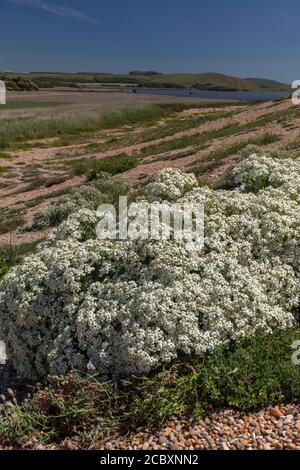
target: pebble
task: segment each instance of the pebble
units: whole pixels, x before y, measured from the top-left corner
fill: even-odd
[[[279,407],[273,407],[275,408],[270,408],[270,415],[277,418],[281,417],[284,414],[280,411]]]
[[[14,399],[15,395],[14,391],[10,388],[7,388],[6,392],[9,399]]]
[[[136,433],[127,442],[125,437],[115,438],[106,449],[114,450],[121,449],[130,449],[157,450],[161,449],[172,450],[249,450],[271,450],[275,449],[300,450],[300,404],[292,404],[294,405],[270,407],[257,412],[247,413],[241,413],[229,409],[214,413],[198,420],[178,420],[174,418],[160,430],[152,434],[150,429],[138,428]]]

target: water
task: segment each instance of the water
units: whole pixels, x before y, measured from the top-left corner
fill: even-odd
[[[160,88],[156,89],[148,88],[136,88],[136,93],[149,94],[154,94],[159,95],[181,97],[206,99],[207,100],[226,100],[245,101],[249,102],[258,101],[270,101],[278,98],[287,97],[290,95],[290,92],[260,92],[230,91],[219,91],[201,90],[197,90],[189,91],[184,89],[168,88],[164,89]]]

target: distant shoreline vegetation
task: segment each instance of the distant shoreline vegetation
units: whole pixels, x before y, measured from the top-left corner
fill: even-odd
[[[118,84],[123,85],[147,88],[175,88],[193,90],[228,91],[241,91],[262,92],[271,91],[286,92],[291,91],[290,85],[285,84],[271,80],[256,78],[249,78],[244,79],[211,72],[207,73],[186,73],[164,74],[154,71],[144,71],[134,70],[126,74],[96,73],[86,73],[36,72],[23,73],[15,72],[0,72],[0,79],[7,81],[24,80],[32,81],[38,88],[68,87],[72,87],[90,85],[101,85],[105,86]]]
[[[27,78],[21,77],[17,77],[8,79],[4,76],[3,75],[0,79],[4,81],[6,86],[7,91],[37,91],[40,89],[39,88],[35,82]]]

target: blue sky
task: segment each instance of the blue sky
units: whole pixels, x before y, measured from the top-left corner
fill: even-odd
[[[196,0],[83,0],[0,0],[0,70],[29,71],[100,71],[125,73],[133,69],[147,69],[165,72],[196,72],[215,71],[243,77],[259,76],[289,82],[300,78],[299,56],[300,20],[300,4],[299,0]]]

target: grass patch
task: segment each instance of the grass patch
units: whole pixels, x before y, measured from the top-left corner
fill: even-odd
[[[296,117],[299,112],[298,110],[271,113],[265,116],[260,117],[254,121],[241,125],[237,123],[230,124],[220,129],[212,130],[213,131],[200,132],[191,136],[185,136],[157,144],[147,146],[140,152],[139,157],[144,158],[148,156],[175,150],[182,149],[193,145],[196,149],[205,144],[217,138],[222,138],[245,133],[265,127],[271,122],[275,122],[284,115]]]
[[[0,166],[0,174],[1,174],[5,173],[9,171],[9,168],[7,167]]]
[[[257,145],[262,146],[271,144],[280,140],[280,136],[276,134],[272,133],[266,133],[260,136],[241,141],[229,146],[221,148],[215,151],[210,154],[203,160],[198,168],[193,169],[193,171],[196,175],[200,175],[211,171],[216,168],[227,158],[233,155],[237,154],[247,146],[250,145]]]
[[[113,175],[119,174],[129,170],[137,166],[138,161],[136,156],[132,155],[130,156],[124,153],[119,154],[99,160],[85,161],[83,160],[72,163],[74,175],[79,175],[86,174],[89,180],[95,179],[99,174],[104,172]]]
[[[103,147],[103,144],[101,143],[94,142],[87,144],[84,148],[89,151],[102,151]]]
[[[0,159],[11,159],[12,157],[12,155],[2,152],[0,152]]]
[[[104,112],[97,117],[85,116],[70,116],[62,118],[51,117],[51,118],[30,117],[10,119],[3,119],[1,122],[1,129],[0,148],[18,148],[18,143],[28,140],[39,139],[57,136],[63,136],[64,141],[69,143],[68,137],[85,133],[117,128],[124,126],[144,126],[152,124],[163,118],[193,107],[191,103],[167,103],[165,104],[159,104],[142,107],[134,107],[112,112]]]
[[[1,209],[0,220],[0,235],[3,234],[10,232],[15,230],[24,224],[24,217],[21,209]]]
[[[4,105],[1,106],[1,110],[3,108],[4,110],[11,109],[17,109],[34,108],[55,107],[67,104],[67,103],[60,102],[44,101],[22,101],[17,100],[13,101],[9,101]]]
[[[157,139],[163,138],[175,134],[179,132],[185,131],[204,124],[208,122],[212,122],[219,119],[231,117],[238,112],[219,112],[217,113],[210,113],[198,116],[195,116],[187,118],[180,118],[178,117],[171,119],[162,126],[157,128],[145,131],[140,136],[136,137],[132,143],[136,144],[137,143],[148,142]]]
[[[195,149],[216,138],[226,137],[240,132],[242,127],[237,124],[231,124],[220,129],[211,131],[201,132],[191,136],[188,135],[165,142],[158,144],[150,145],[141,150],[138,158],[144,158],[148,156],[172,151],[182,149],[187,147],[194,146]]]
[[[27,208],[32,208],[37,206],[49,199],[55,198],[59,198],[62,196],[66,195],[70,192],[70,188],[62,188],[55,191],[50,192],[40,196],[32,200],[27,201],[24,203]]]
[[[92,447],[110,434],[117,432],[121,433],[133,430],[138,426],[152,427],[161,425],[172,416],[186,417],[190,416],[199,417],[211,410],[229,406],[243,411],[247,411],[268,405],[291,401],[300,398],[300,367],[292,364],[292,343],[300,337],[300,328],[286,332],[249,338],[233,344],[228,348],[220,348],[210,355],[196,358],[183,359],[181,363],[174,364],[149,376],[135,377],[115,383],[98,381],[97,378],[73,373],[65,377],[57,378],[50,385],[38,387],[30,401],[20,405],[15,402],[9,407],[5,409],[0,424],[0,439],[5,445],[22,446],[34,436],[41,443],[59,442],[66,438],[74,440],[84,448]]]

